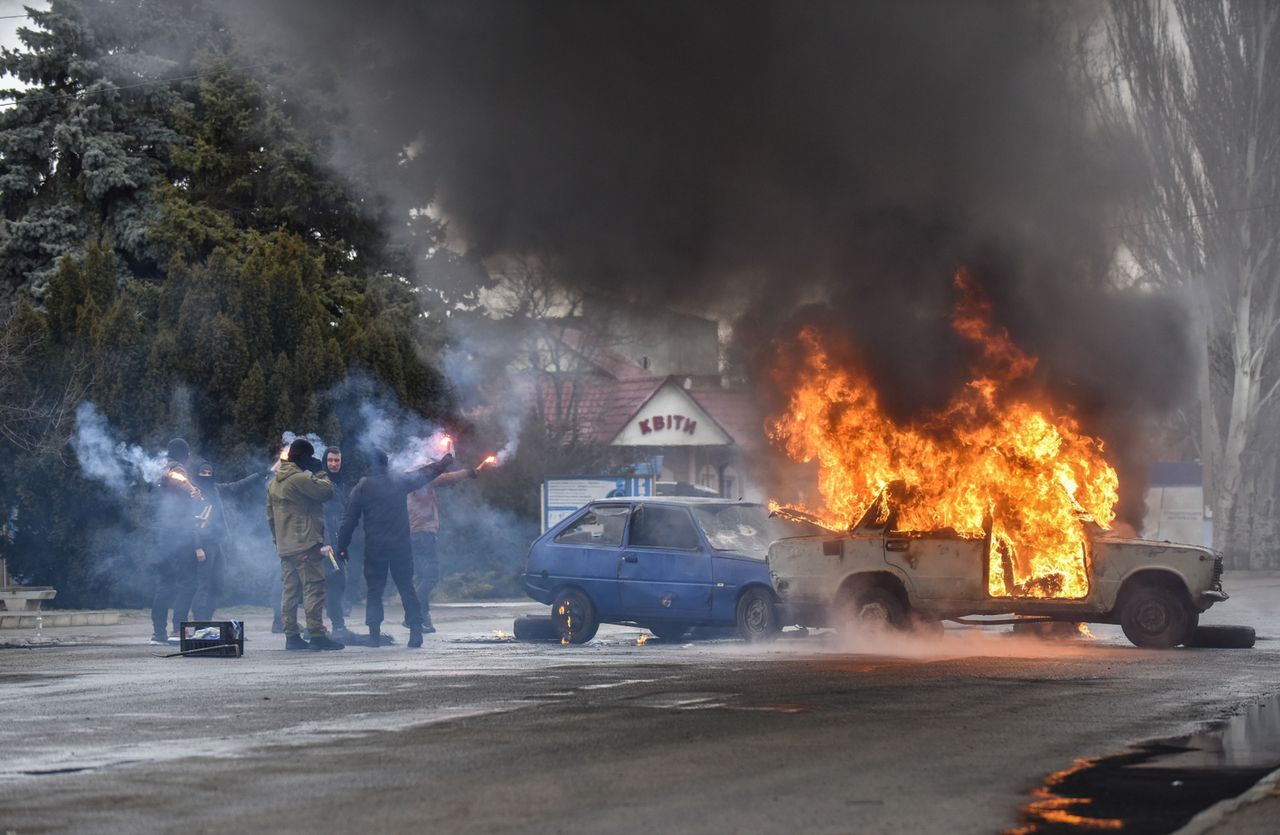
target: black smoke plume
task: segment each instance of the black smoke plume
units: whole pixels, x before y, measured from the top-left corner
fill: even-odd
[[[323,79],[352,116],[336,127],[337,163],[356,165],[402,211],[434,203],[459,242],[477,254],[548,252],[566,266],[565,280],[586,290],[737,316],[735,359],[749,374],[803,321],[819,323],[865,358],[891,412],[902,418],[943,403],[965,378],[966,357],[947,324],[953,271],[966,265],[992,296],[997,316],[1024,348],[1040,357],[1043,383],[1078,406],[1087,426],[1106,437],[1129,488],[1121,515],[1139,515],[1142,483],[1137,419],[1170,407],[1189,374],[1183,324],[1176,306],[1141,289],[1121,291],[1104,279],[1114,248],[1108,209],[1130,184],[1127,148],[1100,145],[1090,131],[1067,47],[1089,26],[1093,6],[1002,2],[688,2],[506,1],[353,3],[334,0],[235,5],[229,17],[278,60]]]

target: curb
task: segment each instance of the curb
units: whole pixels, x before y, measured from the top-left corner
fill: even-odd
[[[1221,801],[1196,815],[1181,828],[1175,831],[1174,835],[1201,835],[1224,821],[1235,812],[1273,795],[1280,786],[1280,768],[1265,776],[1243,794]]]

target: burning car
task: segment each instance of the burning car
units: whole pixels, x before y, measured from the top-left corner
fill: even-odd
[[[1011,554],[993,537],[990,519],[982,536],[968,536],[951,529],[924,531],[899,530],[888,490],[848,532],[779,540],[770,547],[768,561],[771,579],[780,598],[801,624],[856,629],[869,627],[909,628],[913,623],[983,615],[1016,613],[1025,619],[1093,623],[1118,623],[1133,644],[1147,648],[1170,648],[1190,639],[1201,612],[1227,598],[1221,587],[1222,558],[1206,548],[1118,537],[1095,526],[1090,527],[1080,555],[1084,569],[1070,597],[1063,596],[1064,583],[1058,575],[1042,575],[1041,581],[1011,586],[1005,579],[1015,575]]]
[[[551,606],[553,628],[564,644],[591,641],[601,623],[640,625],[665,640],[677,640],[696,626],[736,627],[743,637],[752,640],[773,636],[783,624],[764,558],[773,540],[821,529],[771,517],[761,504],[716,499],[663,497],[608,499],[592,502],[548,531],[531,545],[524,577],[525,592],[534,599]]]
[[[905,416],[887,408],[864,359],[839,345],[839,335],[804,328],[787,356],[789,404],[769,422],[769,438],[795,462],[816,467],[818,502],[775,506],[779,514],[808,515],[836,534],[777,542],[769,552],[770,571],[779,595],[810,623],[872,619],[903,627],[914,617],[936,619],[1002,612],[1062,621],[1119,623],[1135,645],[1170,648],[1189,639],[1200,612],[1226,597],[1220,586],[1221,560],[1207,549],[1123,538],[1111,532],[1119,501],[1119,477],[1100,438],[1087,432],[1074,405],[1058,400],[1037,374],[1038,360],[1015,344],[1006,329],[994,323],[992,303],[966,270],[954,276],[956,299],[949,322],[968,358],[968,376],[944,404]]]

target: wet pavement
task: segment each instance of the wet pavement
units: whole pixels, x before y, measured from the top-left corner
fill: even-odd
[[[246,657],[239,659],[157,659],[141,613],[90,631],[44,630],[63,645],[0,649],[0,832],[409,831],[722,832],[726,831],[995,832],[1037,822],[1020,809],[1053,798],[1032,794],[1050,775],[1072,772],[1052,787],[1070,805],[1073,793],[1092,793],[1084,818],[1151,820],[1155,814],[1133,813],[1145,779],[1158,811],[1171,809],[1170,797],[1212,799],[1222,793],[1207,775],[1231,773],[1245,789],[1270,755],[1259,747],[1197,733],[1280,694],[1280,576],[1227,577],[1234,600],[1211,611],[1205,622],[1254,624],[1260,633],[1256,649],[1152,652],[1129,647],[1114,627],[1095,627],[1093,639],[1048,643],[991,629],[947,629],[941,639],[845,646],[829,634],[793,637],[762,648],[725,640],[636,646],[641,630],[607,626],[585,647],[516,643],[509,638],[512,618],[538,609],[523,602],[439,608],[439,631],[422,650],[353,648],[335,653],[285,653],[261,611],[246,612]],[[1100,798],[1090,768],[1135,774],[1115,807]],[[1201,826],[1245,820],[1263,801]],[[23,644],[34,636],[5,629],[0,644]],[[1158,751],[1128,746],[1146,740],[1175,740]],[[1268,709],[1229,727],[1256,728]],[[1256,743],[1256,729],[1237,734]]]

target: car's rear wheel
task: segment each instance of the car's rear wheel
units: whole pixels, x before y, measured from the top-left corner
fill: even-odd
[[[665,642],[675,642],[686,636],[690,632],[691,628],[690,624],[680,623],[662,623],[658,624],[652,624],[648,627],[651,632],[660,639]]]
[[[749,643],[774,639],[781,630],[776,611],[773,596],[762,588],[749,588],[740,598],[737,606],[736,617],[739,635]]]
[[[553,599],[551,610],[552,623],[557,637],[563,642],[579,644],[589,641],[595,636],[599,626],[598,616],[591,600],[583,591],[575,588],[568,588],[557,593]]]
[[[847,632],[871,632],[906,629],[911,625],[910,613],[906,604],[894,593],[880,586],[870,586],[852,591],[844,596],[839,613],[839,630]]]
[[[1186,640],[1195,624],[1192,612],[1178,593],[1169,587],[1157,585],[1142,585],[1126,595],[1120,615],[1121,626],[1126,637],[1135,645],[1142,648],[1165,649],[1174,647]]]

